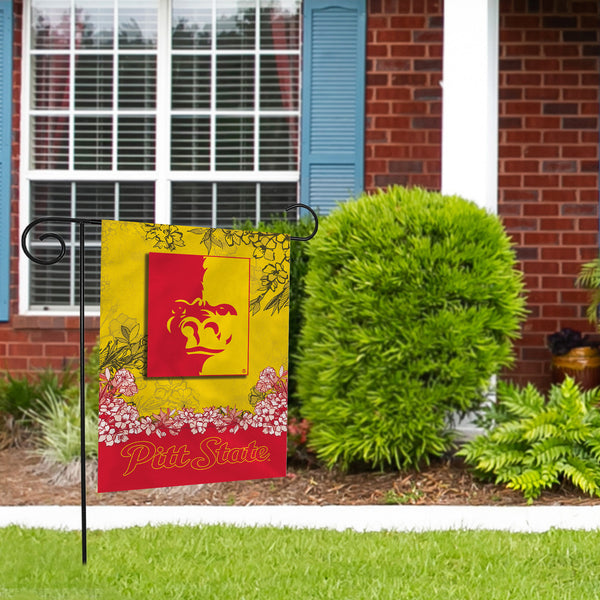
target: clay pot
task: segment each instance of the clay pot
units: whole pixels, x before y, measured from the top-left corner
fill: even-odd
[[[600,352],[597,348],[591,347],[579,347],[571,349],[567,354],[552,357],[552,382],[556,384],[562,382],[567,375],[574,379],[584,390],[588,390],[600,386]]]

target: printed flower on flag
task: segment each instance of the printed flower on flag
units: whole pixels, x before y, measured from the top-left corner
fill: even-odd
[[[144,433],[148,436],[156,435],[159,439],[169,435],[177,435],[186,424],[193,434],[204,434],[211,425],[220,433],[227,431],[231,433],[252,428],[260,429],[265,434],[279,436],[287,431],[287,372],[282,366],[278,373],[273,367],[266,367],[261,372],[257,383],[252,390],[259,399],[255,404],[253,412],[240,410],[235,407],[210,407],[198,412],[186,407],[176,410],[164,408],[149,416],[140,416],[137,408],[130,400],[129,392],[137,388],[133,375],[125,369],[120,370],[111,378],[108,368],[101,376],[99,440],[110,446],[128,441],[130,435]]]

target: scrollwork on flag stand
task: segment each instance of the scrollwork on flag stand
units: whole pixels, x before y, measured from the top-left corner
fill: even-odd
[[[42,217],[34,220],[25,228],[21,236],[21,247],[26,256],[34,263],[44,266],[50,266],[58,263],[66,256],[67,246],[62,234],[54,232],[43,232],[38,239],[42,241],[49,239],[56,241],[59,246],[57,255],[47,259],[36,258],[27,245],[27,238],[35,227],[44,223],[64,223],[76,225],[79,237],[79,304],[80,334],[79,338],[80,420],[80,452],[81,504],[82,564],[87,564],[87,510],[86,487],[85,434],[85,253],[85,225],[101,225],[102,221],[97,219],[61,217]],[[308,241],[316,235],[319,226],[317,214],[309,205],[298,203],[285,208],[286,212],[302,208],[310,212],[314,220],[314,229],[308,236],[300,237],[291,236],[290,240],[299,241]]]

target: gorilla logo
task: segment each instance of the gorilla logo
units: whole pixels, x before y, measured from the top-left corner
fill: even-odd
[[[168,333],[180,333],[185,339],[185,349],[188,356],[197,356],[199,360],[199,370],[202,371],[205,362],[211,357],[224,351],[232,341],[231,324],[231,317],[237,316],[237,312],[234,307],[229,304],[221,304],[214,306],[199,298],[197,298],[191,302],[184,300],[177,300],[172,310],[172,315],[167,322]]]

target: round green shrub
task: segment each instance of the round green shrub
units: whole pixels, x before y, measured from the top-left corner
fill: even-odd
[[[391,465],[401,469],[419,464],[448,450],[451,444],[450,422],[453,416],[478,408],[484,400],[491,376],[512,362],[512,339],[518,336],[519,326],[525,315],[522,274],[515,269],[515,253],[499,219],[469,201],[422,190],[396,187],[341,204],[325,219],[310,249],[298,381],[302,415],[312,423],[308,443],[327,464],[347,468],[354,462],[380,468]]]

